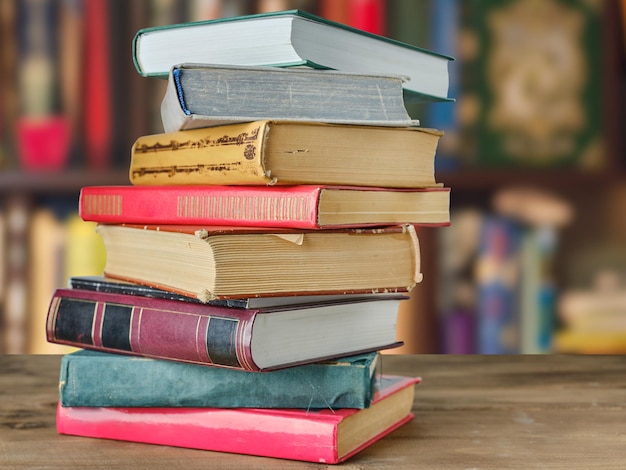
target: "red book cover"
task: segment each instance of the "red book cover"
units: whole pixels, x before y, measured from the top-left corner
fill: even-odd
[[[74,289],[57,289],[53,295],[47,316],[46,330],[48,342],[93,350],[255,371],[273,369],[398,346],[395,336],[395,323],[399,303],[405,296],[389,299],[364,300],[257,309],[226,307],[174,300]],[[349,341],[338,328],[357,319],[363,320],[351,330]],[[320,331],[333,330],[325,334],[325,341],[321,342],[315,332],[316,324]],[[288,323],[286,329],[280,322]]]
[[[125,223],[142,224],[232,225],[255,227],[282,227],[308,229],[409,223],[423,225],[447,225],[449,221],[449,188],[433,188],[410,190],[309,186],[139,186],[95,186],[82,188],[79,200],[79,213],[84,220],[113,224]],[[357,199],[348,205],[342,196],[327,209],[326,195],[340,191]],[[369,198],[372,194],[381,195],[372,202],[357,205],[361,194]],[[335,215],[333,222],[323,219],[331,209]],[[409,205],[407,212],[401,212],[399,208],[402,201]],[[437,202],[437,208],[433,209],[431,201]],[[380,214],[372,221],[374,211]]]
[[[85,94],[84,99],[84,123],[85,149],[89,166],[93,168],[104,168],[109,165],[111,156],[112,124],[112,102],[110,76],[109,39],[109,22],[107,0],[90,0],[84,3],[85,13],[85,44],[84,77]]]
[[[67,407],[57,406],[57,433],[64,434],[163,445],[331,464],[342,462],[390,433],[413,418],[412,407],[414,395],[414,385],[420,382],[419,378],[383,375],[372,405],[368,409],[306,410],[281,409],[161,408],[109,408]],[[351,431],[360,437],[350,438]]]
[[[349,4],[348,8],[349,12],[349,25],[373,34],[377,34],[383,36],[386,34],[386,8],[385,0],[349,0]]]

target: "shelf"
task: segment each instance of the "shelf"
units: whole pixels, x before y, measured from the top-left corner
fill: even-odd
[[[43,171],[31,172],[16,170],[0,171],[0,193],[30,193],[34,194],[57,193],[69,193],[78,192],[83,186],[112,185],[129,185],[128,170],[122,169],[86,170],[82,169],[50,172]]]

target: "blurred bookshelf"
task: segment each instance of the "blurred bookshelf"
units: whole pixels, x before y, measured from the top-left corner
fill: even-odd
[[[451,66],[450,88],[455,104],[411,105],[408,110],[425,126],[444,129],[436,171],[438,181],[452,188],[452,227],[419,230],[425,278],[402,309],[397,332],[406,345],[393,352],[409,353],[484,352],[479,345],[484,317],[498,313],[480,311],[481,295],[494,293],[482,285],[486,273],[515,272],[508,292],[511,311],[508,324],[488,325],[492,334],[504,336],[508,352],[626,352],[626,307],[617,300],[609,307],[593,303],[599,292],[619,299],[626,290],[626,264],[623,243],[626,238],[626,181],[624,135],[624,114],[626,75],[626,42],[622,1],[553,0],[545,2],[506,0],[467,1],[451,0],[150,0],[133,2],[94,0],[3,0],[0,4],[0,104],[0,351],[4,353],[35,353],[64,351],[44,344],[42,322],[51,288],[63,286],[69,275],[98,272],[102,262],[101,246],[89,236],[90,225],[77,226],[75,209],[81,186],[128,184],[127,168],[132,142],[141,135],[161,132],[159,109],[166,82],[138,76],[132,63],[131,44],[135,31],[150,26],[283,9],[298,8],[458,58]],[[488,86],[493,57],[499,58],[495,34],[505,26],[525,21],[516,31],[542,31],[551,15],[555,15],[552,40],[557,47],[543,52],[567,72],[566,58],[575,57],[575,67],[586,69],[581,83],[586,99],[571,115],[581,116],[566,132],[599,140],[590,163],[579,164],[567,155],[553,164],[497,162],[489,122],[480,115],[498,106],[498,98]],[[520,198],[516,204],[547,205],[565,206],[570,214],[568,221],[547,227],[527,220],[517,211],[498,208],[498,196],[520,189],[536,192],[547,199]],[[604,310],[624,331],[608,336],[602,348],[602,330],[583,322],[590,333],[569,330],[560,300],[584,297],[590,310]],[[550,249],[540,268],[534,265],[536,278],[526,282],[545,287],[546,303],[535,310],[543,316],[530,326],[524,317],[530,289],[519,287],[529,276],[529,261],[544,241]],[[500,233],[515,233],[518,252],[509,259],[495,259],[480,243],[480,234],[493,220]],[[522,324],[537,329],[540,320],[551,334],[541,347],[523,346]],[[554,77],[549,70],[543,74],[525,76],[527,88],[536,89],[560,79],[563,91],[576,74]],[[507,75],[525,55],[519,53],[497,70]],[[536,139],[546,135],[548,120],[530,130]],[[93,253],[70,254],[75,238]],[[583,52],[589,41],[598,53],[592,60]],[[553,109],[561,104],[561,93],[550,97]],[[68,264],[78,256],[83,262],[73,268]],[[54,139],[40,127],[45,122]],[[57,145],[40,147],[48,139]]]

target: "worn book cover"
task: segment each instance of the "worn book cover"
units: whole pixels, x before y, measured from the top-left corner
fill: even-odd
[[[363,186],[397,188],[419,188],[436,186],[434,167],[436,148],[442,133],[436,130],[416,127],[386,127],[328,124],[314,121],[296,122],[263,120],[247,123],[229,124],[213,127],[142,136],[137,139],[132,147],[129,176],[132,185],[291,185],[302,184]]]
[[[46,334],[49,342],[99,351],[247,370],[268,370],[383,349],[397,345],[396,336],[397,309],[404,296],[384,299],[366,299],[259,309],[230,308],[182,301],[73,289],[57,289],[52,297],[47,315]]]
[[[149,407],[286,408],[313,409],[366,408],[370,406],[376,383],[376,371],[381,359],[376,352],[259,373],[170,361],[85,350],[63,355],[59,381],[60,399],[62,406],[119,407]]]
[[[57,432],[61,434],[172,446],[331,464],[342,462],[390,433],[414,417],[412,410],[416,384],[420,383],[420,378],[383,375],[381,385],[368,409],[323,409],[319,410],[222,408],[127,408],[101,407],[64,407],[58,404],[56,420]]]
[[[304,230],[296,229],[178,225],[135,225],[99,224],[96,229],[103,239],[107,255],[104,274],[109,277],[130,281],[180,293],[204,301],[216,299],[302,295],[407,292],[422,279],[419,245],[416,228],[412,225],[351,229]]]
[[[251,67],[204,64],[181,64],[174,67],[169,75],[167,88],[161,104],[161,116],[165,132],[239,122],[247,122],[265,119],[390,126],[419,126],[419,121],[411,119],[404,105],[403,84],[407,78],[393,75],[352,73],[327,70],[314,70],[299,68]]]

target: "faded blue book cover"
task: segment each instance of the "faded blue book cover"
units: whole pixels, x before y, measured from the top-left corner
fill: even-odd
[[[136,357],[85,350],[80,350],[63,356],[60,373],[60,401],[62,406],[113,407],[152,407],[283,408],[316,409],[369,408],[376,386],[377,368],[380,361],[379,353],[373,352],[330,361],[292,367],[275,371],[261,372],[251,372],[147,358]]]
[[[486,217],[481,228],[477,267],[477,352],[481,354],[515,354],[520,352],[519,309],[520,252],[522,229],[518,223],[508,218],[494,215]]]

